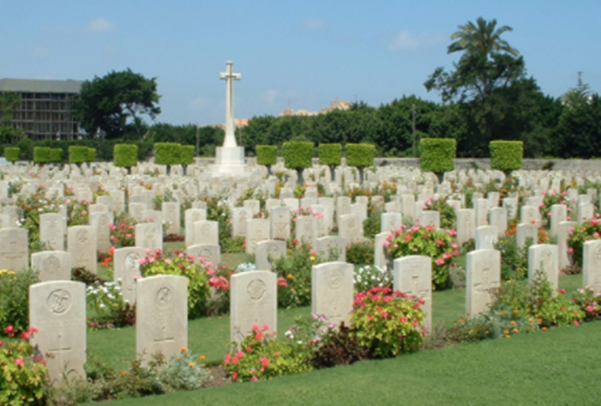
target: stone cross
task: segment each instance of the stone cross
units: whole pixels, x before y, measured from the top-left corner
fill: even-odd
[[[241,80],[241,74],[237,73],[233,73],[233,62],[229,60],[226,64],[226,73],[219,73],[219,79],[226,81],[226,104],[225,135],[223,147],[236,147],[237,145],[234,133],[234,108],[233,85],[233,80]]]

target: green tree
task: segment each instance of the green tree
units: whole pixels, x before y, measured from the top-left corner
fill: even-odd
[[[516,49],[512,48],[505,40],[501,39],[501,35],[512,30],[509,26],[498,27],[495,19],[487,21],[480,16],[475,23],[469,22],[461,27],[450,37],[453,41],[448,48],[448,53],[462,52],[460,59],[454,65],[454,70],[446,73],[443,68],[437,68],[424,84],[428,91],[435,90],[439,91],[444,103],[450,102],[460,104],[460,111],[467,125],[468,135],[460,149],[466,146],[472,155],[488,155],[488,142],[495,139],[507,138],[506,129],[503,124],[506,120],[507,107],[521,109],[513,103],[520,98],[519,92],[524,90],[525,68],[524,61]],[[512,134],[514,138],[522,134]]]
[[[21,96],[16,93],[7,92],[0,94],[0,142],[4,142],[11,141],[16,138],[20,138],[23,133],[21,129],[15,129],[12,125],[12,120],[13,120],[15,111],[21,103]]]
[[[578,89],[570,89],[562,99],[564,102],[564,107],[555,132],[555,137],[557,144],[556,150],[558,155],[563,158],[589,158],[601,156],[601,129],[599,125],[601,121],[601,96],[598,94],[590,94],[587,92],[578,92]]]
[[[149,79],[128,69],[121,72],[113,71],[101,78],[96,76],[92,81],[85,81],[82,85],[80,97],[74,104],[75,116],[85,130],[90,136],[100,131],[109,139],[119,138],[129,133],[135,134],[138,138],[142,138],[145,126],[142,116],[147,115],[153,120],[161,111],[158,105],[160,97],[157,93],[156,78]]]

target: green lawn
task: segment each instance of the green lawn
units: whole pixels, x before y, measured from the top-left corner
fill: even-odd
[[[110,402],[109,405],[230,405],[362,405],[440,405],[444,404],[469,405],[502,404],[501,405],[601,405],[601,390],[597,387],[600,376],[601,352],[597,343],[601,332],[601,322],[571,327],[558,328],[531,334],[519,334],[509,339],[490,340],[474,344],[462,344],[454,347],[421,352],[389,360],[361,362],[350,366],[317,371],[302,375],[284,377],[265,382],[237,384],[191,392],[179,392],[174,394]]]

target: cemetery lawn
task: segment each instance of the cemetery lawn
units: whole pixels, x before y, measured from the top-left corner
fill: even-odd
[[[194,391],[109,402],[110,405],[188,405],[317,405],[430,405],[453,404],[462,405],[507,404],[530,405],[601,405],[601,391],[597,388],[600,376],[601,353],[597,344],[601,331],[601,321],[574,326],[551,329],[545,332],[516,335],[509,339],[489,340],[471,344],[467,343],[441,349],[424,351],[389,360],[360,362],[354,365],[316,371],[302,375],[288,376],[264,382],[237,384]]]

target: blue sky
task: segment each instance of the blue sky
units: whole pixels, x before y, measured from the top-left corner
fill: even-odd
[[[457,56],[446,53],[450,35],[462,24],[483,17],[514,28],[504,38],[524,56],[528,73],[536,79],[543,92],[558,97],[577,83],[577,71],[583,71],[583,80],[596,92],[601,92],[601,1],[518,0],[478,1],[403,1],[309,0],[293,2],[281,0],[181,1],[98,1],[10,1],[3,4],[0,28],[0,78],[29,78],[90,80],[114,70],[130,69],[147,77],[156,77],[162,112],[157,121],[179,124],[215,124],[224,122],[225,83],[217,79],[227,60],[234,60],[234,71],[242,74],[242,81],[235,83],[236,118],[248,118],[267,114],[276,115],[287,108],[317,111],[335,99],[364,102],[376,106],[406,95],[415,94],[426,99],[439,101],[439,94],[426,92],[422,84],[438,65],[450,68]]]

